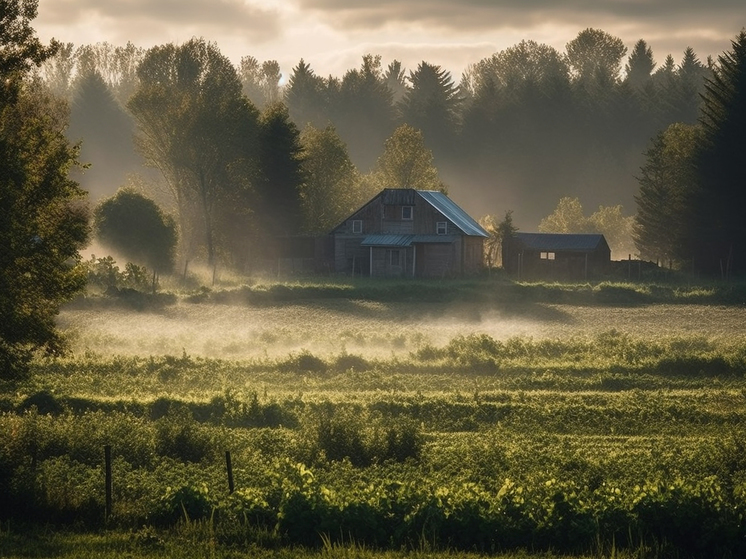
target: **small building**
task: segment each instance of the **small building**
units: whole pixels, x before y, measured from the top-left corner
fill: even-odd
[[[484,240],[488,235],[479,224],[442,192],[410,189],[385,189],[331,231],[334,241],[334,268],[336,272],[371,277],[452,277],[477,273],[483,269],[484,251]]]
[[[602,277],[608,272],[611,260],[611,252],[605,237],[600,234],[575,234],[531,233],[517,232],[503,246],[503,267],[512,276],[522,280],[546,280],[585,281]]]

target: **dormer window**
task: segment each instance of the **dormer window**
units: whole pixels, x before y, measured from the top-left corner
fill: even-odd
[[[447,222],[437,222],[436,225],[436,231],[437,235],[446,235],[447,233]]]
[[[402,220],[412,220],[413,218],[413,207],[411,206],[402,206]]]
[[[352,223],[352,230],[353,234],[361,234],[363,230],[363,224],[362,220],[353,220]]]

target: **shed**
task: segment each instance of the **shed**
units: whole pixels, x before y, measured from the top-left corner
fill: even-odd
[[[573,280],[587,280],[602,277],[608,270],[611,259],[611,253],[608,243],[602,234],[579,234],[531,233],[517,232],[503,245],[503,265],[507,272],[518,279]]]

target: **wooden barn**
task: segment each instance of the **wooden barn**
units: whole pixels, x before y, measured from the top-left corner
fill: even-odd
[[[442,192],[410,189],[385,189],[354,213],[331,232],[334,240],[334,267],[337,273],[375,277],[451,277],[478,273],[483,267],[483,244],[487,234],[477,222]]]
[[[575,234],[529,233],[517,232],[510,240],[503,245],[503,266],[508,273],[521,280],[544,280],[585,281],[602,277],[608,272],[611,259],[611,252],[605,237],[600,234]]]

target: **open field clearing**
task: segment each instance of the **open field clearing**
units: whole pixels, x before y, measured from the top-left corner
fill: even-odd
[[[35,360],[31,377],[2,385],[0,396],[0,485],[8,529],[0,532],[2,556],[77,556],[89,549],[132,556],[433,557],[475,553],[497,557],[636,557],[640,558],[741,557],[746,549],[746,307],[739,304],[664,303],[600,304],[556,303],[545,288],[543,296],[515,301],[487,298],[437,301],[334,296],[271,302],[178,301],[141,311],[99,301],[69,306],[58,319],[71,342],[70,355]],[[112,448],[113,508],[105,523],[103,447]],[[98,533],[106,526],[111,536],[37,535],[39,523]],[[235,491],[228,490],[226,452],[230,453]],[[627,301],[635,288],[607,288]]]
[[[254,306],[180,303],[157,311],[72,309],[64,310],[59,317],[60,327],[70,335],[74,353],[90,351],[107,355],[188,355],[232,359],[280,356],[305,349],[315,354],[335,354],[346,351],[372,358],[406,354],[426,343],[441,345],[459,335],[483,333],[499,340],[515,337],[548,338],[596,335],[609,329],[648,339],[664,336],[687,335],[732,339],[746,336],[746,307],[660,304],[634,307],[578,306],[535,303],[492,307],[477,303],[387,303],[367,301],[331,300],[304,303]]]

